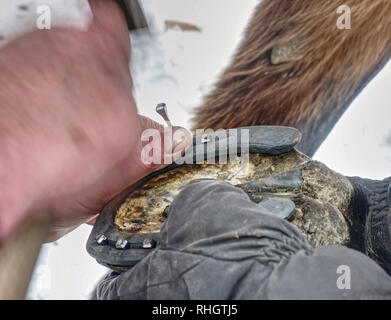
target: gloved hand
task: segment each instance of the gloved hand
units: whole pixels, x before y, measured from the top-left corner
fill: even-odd
[[[203,179],[193,181],[186,185],[172,203],[167,221],[163,224],[157,248],[129,270],[120,274],[114,272],[107,276],[99,285],[96,292],[96,299],[228,299],[232,300],[239,299],[387,299],[391,293],[391,278],[373,261],[358,251],[349,249],[343,246],[329,246],[315,249],[309,245],[303,233],[292,224],[278,217],[275,213],[276,206],[266,202],[254,203],[243,190],[223,181]],[[352,282],[350,290],[342,290],[337,286],[338,268],[346,265],[350,266]],[[278,205],[280,212],[289,213],[293,207],[289,200],[283,201]]]

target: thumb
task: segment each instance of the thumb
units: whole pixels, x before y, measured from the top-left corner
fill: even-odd
[[[147,173],[155,171],[173,163],[183,155],[192,144],[193,138],[191,132],[184,128],[178,126],[170,127],[166,127],[146,117],[140,116],[140,148],[138,153],[139,159],[143,164]]]

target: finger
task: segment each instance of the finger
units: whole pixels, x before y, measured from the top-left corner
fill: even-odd
[[[140,162],[147,162],[146,171],[151,172],[173,163],[182,156],[191,145],[193,140],[191,132],[184,128],[176,126],[172,127],[166,127],[144,116],[140,116],[140,136],[145,134],[151,138],[146,142],[143,136],[144,143],[141,143],[141,149],[146,148],[148,144],[150,148],[153,148],[153,163],[148,163],[151,161],[143,161],[146,159],[150,159],[149,154],[143,153],[146,149],[140,151]]]
[[[173,162],[174,162],[184,155],[187,150],[192,146],[193,142],[193,137],[190,131],[182,127],[174,127],[173,136],[173,143],[172,148]]]
[[[155,129],[159,131],[159,132],[163,132],[164,130],[164,125],[161,124],[145,116],[141,115],[139,115],[139,130],[142,131],[148,129]]]

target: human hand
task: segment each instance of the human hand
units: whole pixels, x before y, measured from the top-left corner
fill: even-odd
[[[106,202],[139,179],[160,167],[159,165],[147,165],[142,162],[140,155],[142,144],[140,138],[142,131],[152,126],[162,131],[162,127],[151,120],[138,115],[136,105],[131,93],[132,85],[128,66],[130,54],[130,45],[126,22],[121,12],[113,1],[95,0],[90,2],[95,17],[87,32],[61,28],[31,33],[9,44],[0,51],[0,186],[2,193],[0,200],[0,241],[4,239],[29,217],[41,212],[49,213],[53,219],[50,241],[55,239],[95,216]],[[191,140],[189,135],[185,143],[190,144]]]

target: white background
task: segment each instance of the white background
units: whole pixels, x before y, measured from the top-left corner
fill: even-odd
[[[249,0],[142,0],[152,28],[152,35],[132,35],[133,50],[132,69],[135,85],[135,94],[140,112],[157,120],[162,121],[155,113],[156,103],[164,102],[168,104],[170,117],[174,124],[189,127],[192,108],[200,103],[200,98],[208,91],[216,76],[228,62],[257,1]],[[391,174],[391,155],[390,104],[391,64],[388,64],[373,82],[364,90],[340,120],[315,157],[333,169],[345,175],[359,175],[364,177],[381,179]],[[83,226],[54,244],[45,245],[36,270],[34,281],[29,293],[30,299],[86,299],[94,285],[105,272],[105,268],[98,265],[85,251],[85,244],[91,227]],[[197,25],[203,32],[186,32],[171,30],[164,32],[164,20],[178,20]],[[10,1],[0,3],[0,30],[16,3],[24,1]],[[7,19],[8,31],[17,29],[21,22],[15,22],[11,29]],[[77,0],[61,0],[69,3],[70,8]],[[57,1],[46,1],[51,4]],[[81,19],[74,14],[73,18]]]

